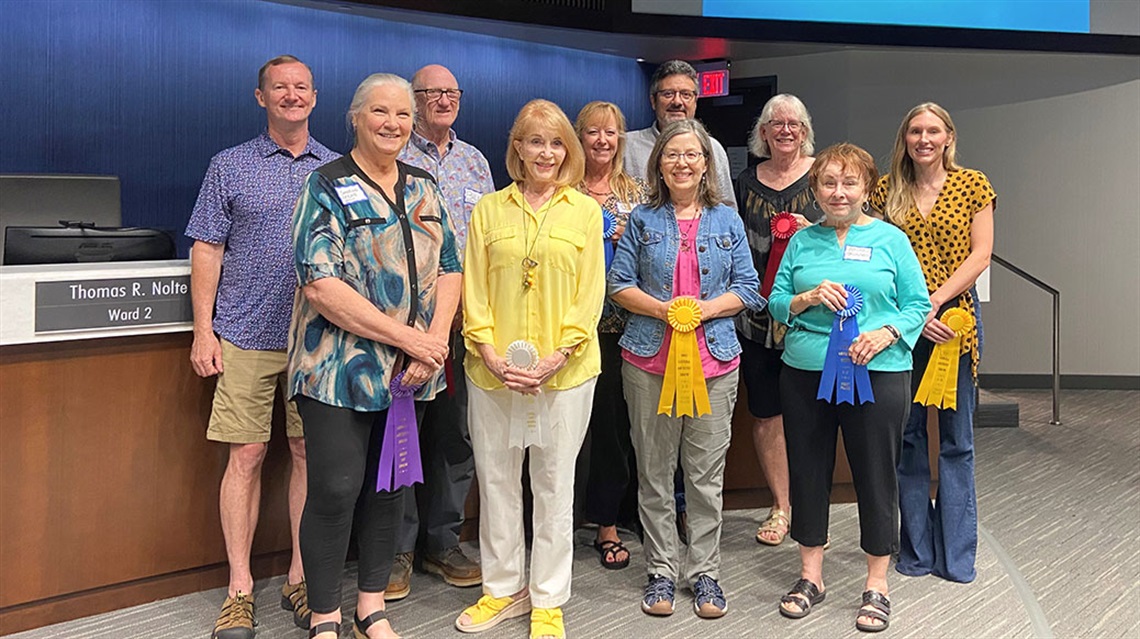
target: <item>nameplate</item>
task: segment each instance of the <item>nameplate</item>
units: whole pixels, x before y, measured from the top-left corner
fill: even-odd
[[[193,321],[189,275],[177,276],[35,282],[35,333],[89,329],[124,328],[175,323],[188,323]]]

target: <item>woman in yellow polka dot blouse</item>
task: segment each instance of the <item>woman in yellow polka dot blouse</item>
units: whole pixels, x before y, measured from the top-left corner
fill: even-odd
[[[950,308],[960,308],[977,319],[976,279],[990,263],[993,241],[993,215],[997,197],[984,173],[961,167],[955,162],[957,131],[948,113],[936,103],[924,103],[913,108],[902,121],[893,149],[890,173],[881,179],[870,203],[907,234],[924,272],[933,307],[915,351],[912,385],[918,388],[934,345],[951,341],[956,332],[938,319]],[[956,409],[939,409],[939,488],[933,506],[929,498],[930,472],[927,448],[927,407],[914,403],[906,426],[898,468],[901,520],[901,548],[897,571],[912,576],[931,574],[956,582],[971,582],[975,577],[977,521],[974,475],[973,418],[977,400],[976,379],[980,351],[980,322],[960,336]]]

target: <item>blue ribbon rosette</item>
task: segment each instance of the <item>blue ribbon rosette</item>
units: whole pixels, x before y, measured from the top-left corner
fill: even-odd
[[[609,270],[615,255],[615,247],[611,237],[617,232],[618,224],[616,216],[609,210],[603,209],[602,215],[603,219],[603,237],[605,261],[605,267],[607,274]]]
[[[423,482],[423,476],[414,403],[414,394],[422,385],[403,385],[404,372],[402,371],[393,377],[390,385],[391,403],[388,410],[378,467],[376,491],[395,491],[401,487]]]
[[[856,316],[863,306],[863,295],[857,287],[845,284],[843,288],[847,291],[846,306],[835,313],[817,395],[817,399],[839,404],[844,403],[855,404],[857,399],[859,403],[875,402],[868,372],[866,365],[855,365],[850,358],[848,351],[852,341],[860,334]]]

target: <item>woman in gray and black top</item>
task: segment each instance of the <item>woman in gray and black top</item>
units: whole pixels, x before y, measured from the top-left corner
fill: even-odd
[[[779,94],[768,101],[754,124],[749,143],[751,152],[762,159],[760,163],[743,171],[736,180],[736,198],[745,226],[754,265],[761,279],[761,295],[768,297],[787,235],[818,220],[822,214],[809,187],[808,172],[813,163],[814,137],[810,116],[802,102],[795,95]],[[787,461],[778,383],[785,326],[773,322],[767,310],[756,312],[746,310],[736,317],[736,326],[741,338],[743,378],[747,389],[749,411],[753,418],[753,443],[768,486],[773,496],[773,507],[755,534],[758,543],[778,546],[790,530],[791,509]]]

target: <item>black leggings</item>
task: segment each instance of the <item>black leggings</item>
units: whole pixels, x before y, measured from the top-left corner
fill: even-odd
[[[397,534],[403,514],[403,488],[390,492],[377,492],[375,488],[379,455],[387,412],[363,412],[331,406],[299,395],[296,403],[304,425],[307,462],[308,492],[300,524],[300,550],[307,583],[309,606],[314,613],[327,614],[340,608],[341,580],[352,528],[355,522],[358,551],[358,588],[361,592],[378,593],[386,589],[394,559]],[[422,418],[422,405],[416,402],[417,419]]]
[[[601,370],[593,398],[593,405],[589,425],[589,467],[583,516],[588,521],[604,527],[618,524],[631,477],[632,447],[628,409],[624,397],[621,373],[621,347],[617,344],[621,335],[616,333],[598,333],[602,359]]]
[[[821,373],[784,366],[780,380],[780,387],[790,475],[790,498],[794,508],[790,533],[794,540],[807,547],[823,546],[827,539],[830,498],[839,427],[843,433],[843,439],[857,497],[862,549],[871,556],[884,556],[899,551],[899,518],[896,470],[903,430],[910,411],[910,372],[869,372],[875,402],[855,405],[831,403],[816,399]]]

